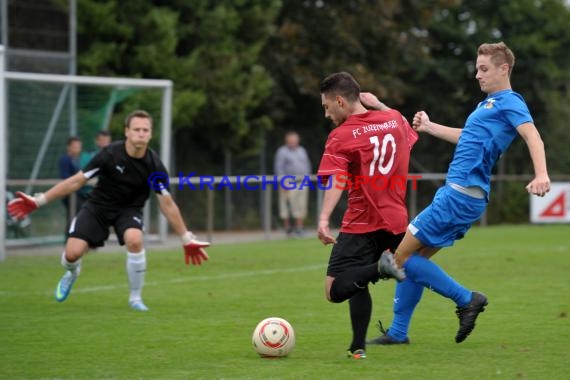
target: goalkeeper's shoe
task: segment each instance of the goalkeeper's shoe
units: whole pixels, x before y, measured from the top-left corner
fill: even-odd
[[[471,302],[467,306],[461,307],[457,307],[456,313],[459,319],[459,323],[460,325],[455,340],[457,344],[463,342],[475,327],[475,322],[479,314],[484,311],[488,303],[487,297],[483,294],[479,292],[473,292]]]
[[[147,311],[150,309],[141,301],[143,300],[138,300],[136,301],[129,301],[129,305],[133,310],[140,311]]]
[[[366,359],[366,353],[364,349],[358,349],[354,351],[347,350],[347,356],[349,359],[353,359],[357,360],[362,359]]]
[[[399,281],[403,281],[406,277],[403,269],[398,267],[395,261],[393,254],[389,250],[385,250],[382,254],[378,262],[378,273],[380,279],[386,279],[393,278]]]
[[[381,335],[376,338],[367,341],[366,344],[373,345],[388,345],[409,344],[410,342],[408,336],[403,340],[397,340],[392,337],[388,334],[388,330],[385,330],[380,320],[378,322],[378,327],[381,333]]]
[[[58,302],[62,302],[66,300],[68,296],[71,291],[73,285],[78,276],[78,271],[75,272],[67,271],[66,272],[61,279],[58,284],[55,293],[55,297]]]

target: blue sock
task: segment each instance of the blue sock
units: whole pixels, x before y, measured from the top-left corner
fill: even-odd
[[[445,297],[453,300],[458,307],[465,307],[471,300],[472,296],[472,292],[460,284],[442,270],[439,266],[428,259],[414,253],[406,262],[403,266],[406,272],[406,276],[418,283],[432,290]]]
[[[394,317],[391,326],[388,331],[388,335],[394,339],[400,341],[406,340],[411,318],[415,308],[422,296],[424,287],[423,285],[417,283],[409,278],[401,282],[397,283],[395,292],[393,309]]]

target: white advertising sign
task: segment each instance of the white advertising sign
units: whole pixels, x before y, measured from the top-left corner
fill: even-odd
[[[530,218],[532,223],[570,223],[570,182],[559,182],[551,184],[551,190],[544,197],[540,197],[532,195],[530,197]]]

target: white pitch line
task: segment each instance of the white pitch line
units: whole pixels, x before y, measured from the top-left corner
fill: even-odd
[[[320,264],[300,267],[263,270],[255,271],[237,272],[222,274],[211,276],[196,276],[172,279],[167,281],[150,281],[145,283],[145,286],[156,286],[164,284],[168,284],[192,282],[211,281],[218,280],[244,278],[259,276],[275,275],[276,274],[304,272],[326,268],[326,265]],[[128,286],[125,284],[118,285],[107,285],[73,289],[73,293],[87,293],[109,291],[120,289],[124,289]],[[0,296],[10,296],[45,295],[46,292],[21,292],[0,291]]]

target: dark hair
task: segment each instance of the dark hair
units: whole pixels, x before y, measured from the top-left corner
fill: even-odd
[[[151,124],[151,126],[153,121],[151,115],[147,112],[143,110],[135,110],[128,115],[125,120],[125,128],[129,128],[131,120],[134,118],[145,118],[150,120]]]
[[[73,142],[81,142],[81,139],[79,137],[75,136],[71,136],[67,139],[66,146],[70,146]]]
[[[98,131],[96,135],[97,137],[102,136],[111,136],[110,132],[107,130],[102,130]]]
[[[331,95],[340,95],[350,102],[354,102],[359,99],[360,91],[360,86],[353,76],[346,72],[338,72],[330,75],[323,80],[320,85],[320,92],[326,96]]]

